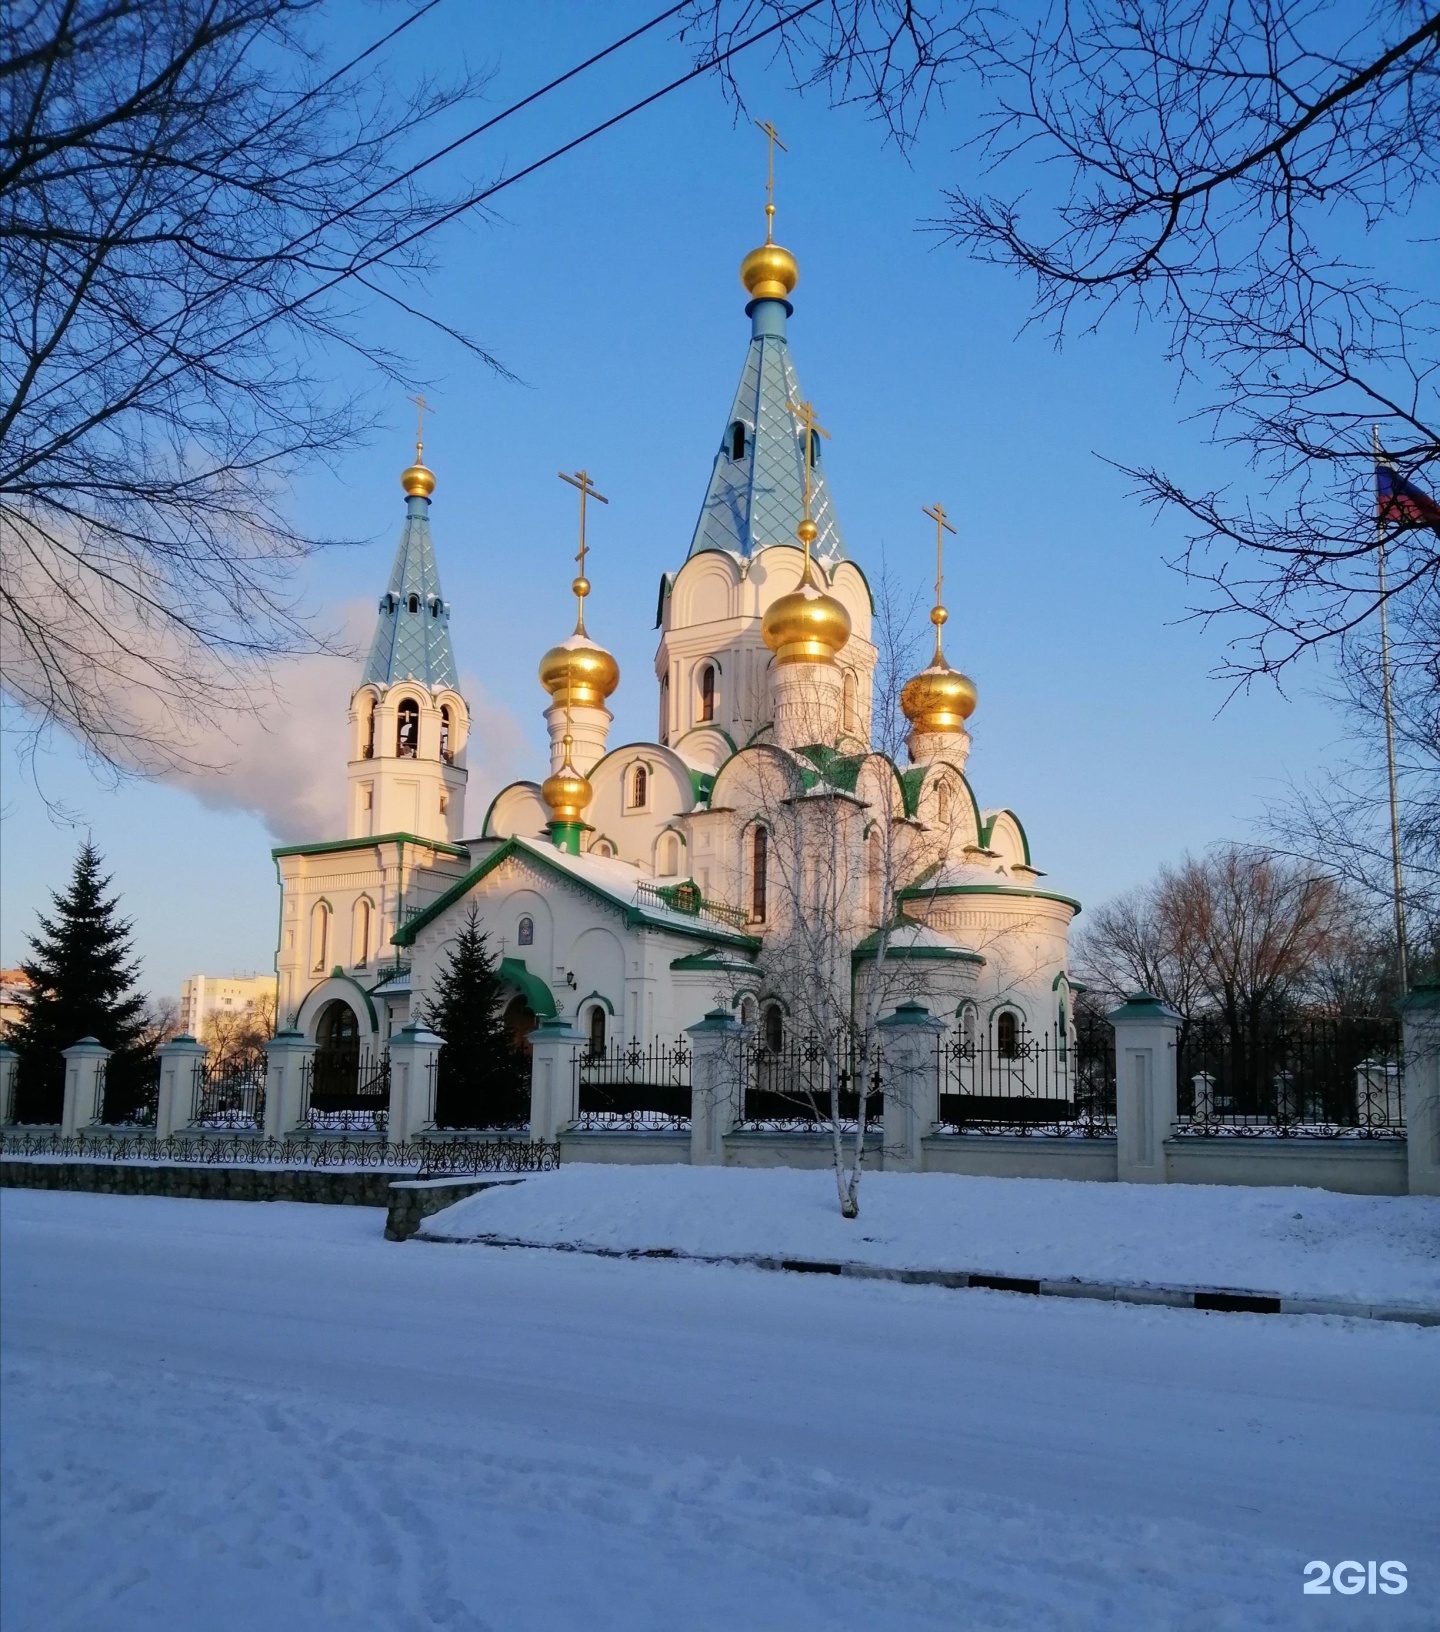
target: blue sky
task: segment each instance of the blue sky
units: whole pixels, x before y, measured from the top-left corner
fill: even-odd
[[[1229,475],[1205,445],[1155,332],[1121,321],[1061,349],[1027,324],[1028,294],[1011,275],[973,263],[925,230],[945,184],[974,177],[958,116],[942,114],[907,159],[857,114],[788,90],[783,73],[754,60],[739,70],[752,113],[775,120],[791,151],[779,157],[777,234],[802,268],[789,335],[801,381],[831,433],[826,464],[850,552],[874,576],[881,564],[924,594],[933,574],[933,532],[920,506],[943,500],[960,528],[947,569],[947,655],[979,685],[970,776],[982,805],[1014,807],[1053,886],[1093,904],[1211,841],[1249,835],[1266,799],[1333,756],[1337,729],[1303,674],[1284,698],[1269,688],[1232,700],[1210,673],[1223,656],[1223,633],[1183,620],[1194,593],[1163,561],[1179,551],[1179,531],[1141,510],[1100,455],[1192,475]],[[449,229],[423,300],[436,315],[477,335],[522,381],[502,382],[451,344],[377,309],[368,319],[414,361],[413,378],[435,405],[426,452],[439,480],[431,515],[461,673],[478,688],[486,774],[537,775],[545,763],[538,656],[570,631],[574,503],[555,472],[585,465],[611,500],[592,527],[590,630],[621,662],[612,743],[654,735],[655,586],[684,556],[749,337],[737,264],[763,236],[764,139],[703,80],[503,194],[498,217]],[[230,777],[193,787],[98,782],[69,745],[55,742],[30,772],[4,744],[0,961],[12,964],[87,829],[103,850],[134,923],[147,987],[175,995],[185,974],[270,968],[279,900],[271,858],[281,746],[313,770],[345,730],[343,668],[322,684],[300,671],[277,681],[290,706],[266,720],[276,753],[250,738]],[[404,510],[397,475],[410,456],[414,412],[400,391],[366,380],[389,425],[339,468],[298,472],[292,502],[307,527],[364,541],[313,564],[307,593],[333,622],[360,615],[359,636],[384,584]],[[493,70],[488,96],[498,108],[647,16],[645,5],[442,6],[413,32],[408,68],[442,54]],[[498,131],[464,161],[470,176],[516,168],[684,69],[685,50],[659,34]],[[377,30],[370,7],[336,11],[349,41]],[[477,830],[489,795],[474,791],[466,825]],[[358,383],[336,356],[337,384]]]

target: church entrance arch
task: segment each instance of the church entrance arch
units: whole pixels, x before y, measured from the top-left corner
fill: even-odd
[[[512,1046],[528,1061],[531,1056],[531,1042],[530,1035],[536,1024],[536,1015],[523,995],[516,995],[506,1006],[503,1017],[506,1030]]]
[[[310,1111],[322,1116],[351,1109],[361,1072],[359,1019],[349,1004],[339,998],[325,1004],[316,1019],[316,1050],[311,1063],[309,1102]]]

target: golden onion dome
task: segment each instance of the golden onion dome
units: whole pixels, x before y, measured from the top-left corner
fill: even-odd
[[[575,822],[580,821],[593,796],[592,786],[588,779],[574,768],[570,758],[570,738],[565,738],[565,757],[561,768],[546,779],[541,788],[541,795],[555,822]]]
[[[417,462],[406,468],[401,475],[402,488],[408,496],[420,496],[428,499],[435,489],[435,475],[429,468],[419,461],[417,456]]]
[[[832,663],[851,635],[851,620],[843,604],[817,587],[808,571],[797,589],[775,600],[765,611],[762,622],[762,634],[778,665],[797,663]],[[802,523],[801,528],[813,527],[814,523]]]
[[[539,665],[540,682],[558,704],[579,707],[602,707],[619,683],[619,667],[613,656],[590,641],[586,635],[578,633],[546,652]]]
[[[940,657],[936,663],[908,681],[901,692],[901,708],[915,731],[922,733],[958,733],[964,729],[964,723],[974,711],[977,701],[976,687],[969,677],[953,669]]]
[[[781,246],[769,242],[749,252],[743,261],[740,270],[741,281],[753,299],[786,299],[798,281],[798,265],[793,255]]]

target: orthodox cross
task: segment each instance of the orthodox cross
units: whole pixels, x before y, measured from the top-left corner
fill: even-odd
[[[423,452],[423,433],[424,415],[427,411],[434,413],[433,407],[427,403],[422,394],[417,393],[407,398],[417,405],[417,430],[416,453],[417,463],[421,463],[421,456]]]
[[[938,503],[932,507],[922,507],[922,512],[936,522],[936,562],[935,605],[930,616],[936,630],[936,662],[941,662],[941,627],[948,618],[948,614],[942,603],[943,579],[943,542],[945,531],[957,536],[957,530],[949,521],[943,505]]]
[[[767,163],[767,244],[773,243],[773,222],[775,207],[773,202],[774,182],[774,150],[777,145],[784,151],[789,151],[771,122],[756,119],[755,123],[767,137],[768,146]]]
[[[577,598],[577,633],[585,633],[583,622],[583,601],[591,587],[585,572],[585,559],[588,553],[587,532],[587,500],[591,498],[608,505],[609,500],[598,492],[588,472],[582,469],[573,474],[557,473],[560,479],[579,490],[579,544],[576,556],[578,573],[571,587]]]

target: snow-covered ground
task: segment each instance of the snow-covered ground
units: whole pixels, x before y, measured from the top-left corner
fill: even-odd
[[[449,1236],[493,1234],[519,1240],[634,1250],[668,1248],[696,1255],[761,1255],[1030,1277],[1235,1288],[1287,1296],[1419,1304],[1440,1309],[1440,1198],[1349,1196],[1319,1190],[1139,1185],[884,1173],[864,1177],[861,1219],[849,1223],[839,1216],[833,1176],[827,1172],[575,1164],[464,1200],[427,1220],[424,1233]]]
[[[1439,1331],[1332,1319],[1213,1315],[569,1254],[384,1243],[381,1214],[365,1209],[169,1200],[3,1191],[3,1600],[5,1632],[411,1632],[440,1626],[467,1632],[878,1632],[1082,1629],[1432,1628],[1440,1617]],[[1412,1586],[1403,1597],[1302,1597],[1302,1570],[1309,1560],[1403,1560]]]

